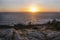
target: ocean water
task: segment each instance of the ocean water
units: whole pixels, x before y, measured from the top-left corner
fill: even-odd
[[[31,22],[35,24],[35,23],[40,24],[48,22],[50,20],[51,22],[54,18],[55,19],[59,21],[60,21],[60,12],[46,12],[34,13],[22,12],[0,12],[0,25],[11,25],[19,23],[23,23],[26,24],[31,21]]]

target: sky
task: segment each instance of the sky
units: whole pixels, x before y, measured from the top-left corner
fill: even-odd
[[[34,5],[38,5],[39,9],[41,10],[42,9],[47,12],[60,12],[60,0],[0,0],[0,12],[14,12],[25,11],[27,7],[28,9],[28,6],[34,4]]]

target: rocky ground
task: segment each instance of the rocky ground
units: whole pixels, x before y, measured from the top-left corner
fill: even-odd
[[[42,31],[30,29],[21,30],[17,30],[12,28],[8,29],[0,29],[0,40],[60,40],[60,32],[56,31],[46,30],[47,31]]]

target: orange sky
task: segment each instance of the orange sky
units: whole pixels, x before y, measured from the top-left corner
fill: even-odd
[[[7,9],[0,9],[0,12],[30,12],[28,10],[30,9],[28,8],[21,8],[15,9],[17,8],[13,9],[15,8],[11,8]],[[40,11],[38,12],[56,12],[57,11],[58,13],[59,11],[58,9],[58,11],[55,9],[54,11],[54,9],[42,8],[37,9]]]
[[[29,6],[35,5],[35,8],[37,5],[38,10],[41,10],[38,12],[60,12],[60,0],[0,0],[0,12],[26,12]]]

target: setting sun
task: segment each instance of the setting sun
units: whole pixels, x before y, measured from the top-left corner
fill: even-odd
[[[31,12],[39,12],[40,10],[38,6],[36,5],[31,5],[28,7],[28,11]]]
[[[32,12],[37,12],[37,8],[35,7],[31,7],[30,10]]]

